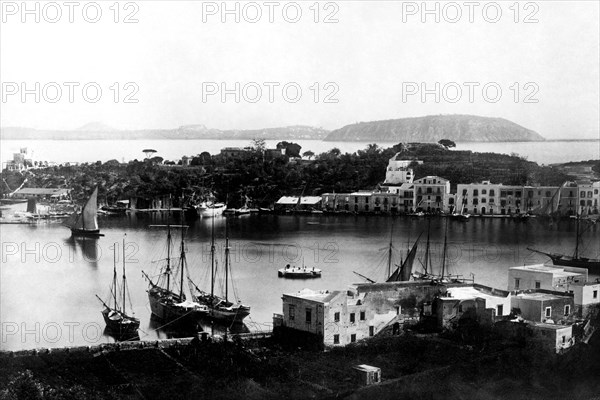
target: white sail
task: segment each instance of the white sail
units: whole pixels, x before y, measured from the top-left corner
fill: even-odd
[[[78,222],[78,225],[81,224],[84,230],[98,230],[97,213],[97,198],[98,188],[96,187],[94,191],[88,200],[84,207],[82,211],[82,215]]]
[[[98,190],[96,186],[94,191],[82,209],[81,213],[74,213],[68,218],[62,224],[72,229],[81,229],[93,231],[94,230],[98,230],[97,215],[97,194]]]

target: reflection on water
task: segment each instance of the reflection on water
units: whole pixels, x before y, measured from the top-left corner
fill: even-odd
[[[0,272],[2,324],[8,323],[15,332],[3,337],[2,349],[12,349],[91,344],[115,341],[102,333],[105,326],[95,294],[102,296],[108,294],[113,272],[113,242],[120,242],[126,233],[126,255],[127,279],[134,316],[140,319],[140,340],[173,337],[178,334],[152,319],[148,302],[147,285],[141,274],[142,269],[154,277],[161,266],[155,261],[165,257],[166,231],[164,227],[150,227],[168,222],[179,224],[179,215],[166,219],[166,213],[136,213],[121,217],[100,218],[99,224],[105,238],[72,238],[69,230],[57,224],[23,225],[3,225],[0,232],[2,240],[2,266]],[[387,257],[392,222],[396,262],[403,258],[418,236],[422,233],[414,267],[419,270],[424,260],[427,219],[375,216],[295,215],[253,215],[243,218],[229,217],[229,228],[232,282],[229,287],[230,300],[241,301],[253,309],[241,331],[262,331],[270,329],[274,313],[282,313],[282,293],[293,293],[308,287],[317,290],[343,290],[350,284],[363,281],[353,270],[376,281],[384,281],[388,270]],[[476,283],[503,289],[507,287],[508,267],[549,261],[546,257],[528,251],[526,247],[572,254],[575,246],[575,220],[564,220],[552,226],[540,219],[518,222],[506,219],[472,218],[469,222],[448,221],[447,272],[469,278],[474,275]],[[210,289],[210,244],[213,221],[217,246],[217,278],[214,293],[222,294],[224,226],[225,218],[187,220],[186,244],[187,258],[192,280],[203,289]],[[431,222],[431,268],[435,274],[441,266],[445,219],[434,218]],[[280,279],[276,271],[287,264],[320,268],[324,272],[321,279],[308,281]],[[595,257],[600,253],[600,223],[586,229],[580,251],[584,256]],[[54,341],[55,326],[62,327],[62,336]],[[175,230],[173,241],[177,248],[180,231]],[[199,328],[211,332],[209,321]],[[225,333],[223,327],[215,326],[216,333]]]

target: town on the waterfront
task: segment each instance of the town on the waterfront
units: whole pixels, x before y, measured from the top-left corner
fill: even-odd
[[[316,353],[346,348],[357,359],[346,366],[359,380],[345,386],[350,392],[386,381],[396,388],[394,366],[373,359],[378,347],[417,339],[425,347],[441,341],[474,361],[473,349],[490,346],[496,355],[533,347],[542,361],[555,354],[563,364],[570,353],[592,357],[600,306],[600,268],[597,220],[600,183],[597,160],[566,165],[540,166],[520,157],[457,151],[449,139],[434,143],[400,143],[389,150],[372,144],[352,155],[336,151],[300,156],[301,147],[288,141],[268,150],[258,139],[245,148],[224,147],[218,155],[204,153],[167,164],[149,148],[145,160],[56,166],[24,158],[29,150],[23,148],[2,172],[4,184],[2,204],[4,282],[16,282],[15,269],[33,262],[61,265],[67,259],[78,268],[107,269],[95,279],[85,271],[81,278],[98,280],[91,287],[110,285],[109,294],[70,292],[87,305],[77,314],[88,327],[103,327],[99,335],[49,333],[48,321],[40,326],[27,317],[20,324],[3,322],[4,357],[28,364],[36,357],[57,357],[66,350],[75,366],[96,355],[125,350],[150,356],[157,348],[181,361],[191,362],[189,351],[229,352],[237,342],[233,357],[242,357],[245,351],[283,352],[304,361],[305,356],[290,347]],[[366,187],[343,191],[345,170],[354,165],[364,165]],[[346,246],[353,246],[353,234],[330,234],[338,228],[369,231],[379,224],[380,228],[367,236],[367,242],[356,255]],[[22,316],[18,303],[4,297],[4,310],[12,322]],[[467,158],[471,167],[448,176],[424,175],[460,164]],[[30,245],[21,229],[40,233],[44,248]],[[518,256],[490,241],[494,237],[520,247]],[[317,171],[333,174],[331,191],[313,174]],[[49,238],[71,236],[68,252]],[[326,398],[333,382],[309,390]],[[278,184],[276,174],[287,178],[294,173],[294,185]],[[272,374],[270,363],[255,365],[266,378]],[[324,236],[293,226],[298,224],[327,231]],[[481,246],[475,260],[460,251]],[[257,298],[256,285],[274,293]],[[58,326],[69,322],[69,314],[59,313]],[[256,197],[263,187],[271,189],[270,196]],[[534,236],[542,234],[547,240],[536,242]],[[368,253],[368,260],[351,261]],[[8,240],[5,228],[15,229]],[[61,292],[68,296],[72,282]],[[268,176],[265,171],[285,171]],[[467,183],[472,176],[482,181]],[[475,168],[480,157],[486,162]],[[142,236],[134,230],[149,230]]]
[[[340,1],[155,1],[71,2],[1,0],[0,11],[0,400],[374,399],[597,400],[600,396],[600,103],[600,2],[577,0],[566,2]]]

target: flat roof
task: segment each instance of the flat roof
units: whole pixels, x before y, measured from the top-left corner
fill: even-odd
[[[570,296],[558,294],[538,292],[529,292],[525,293],[517,293],[516,296],[519,297],[526,299],[537,300],[545,300],[560,299],[569,298]]]
[[[547,323],[533,322],[530,324],[534,327],[542,329],[553,330],[558,330],[568,328],[572,329],[572,325],[553,324]]]
[[[300,298],[319,302],[326,303],[342,292],[336,291],[323,290],[317,291],[306,288],[295,293],[283,293],[284,296]]]
[[[295,196],[283,196],[275,203],[278,204],[293,205],[298,204],[299,197]],[[300,201],[300,204],[305,204],[312,205],[320,203],[322,199],[321,198],[320,196],[303,196]]]
[[[551,266],[543,264],[534,264],[532,265],[510,267],[509,270],[518,270],[522,271],[542,273],[551,274],[557,277],[572,277],[584,275],[582,273],[568,272],[563,269],[565,268]]]
[[[59,188],[23,188],[14,193],[16,194],[25,195],[49,195],[68,194],[71,189]]]
[[[478,297],[486,299],[496,299],[500,298],[505,299],[509,297],[508,292],[506,295],[496,294],[489,291],[482,290],[478,288],[470,286],[465,287],[448,287],[447,292],[452,296],[445,296],[441,298],[446,299],[444,298],[464,300],[476,298]]]

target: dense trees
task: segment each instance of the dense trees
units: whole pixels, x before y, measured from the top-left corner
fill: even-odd
[[[354,153],[343,153],[336,147],[311,159],[289,163],[287,157],[264,159],[264,141],[253,142],[252,151],[242,158],[225,158],[218,155],[213,156],[205,152],[192,158],[191,167],[187,168],[160,165],[148,159],[141,161],[135,160],[123,165],[113,160],[100,164],[85,164],[78,166],[58,166],[24,172],[2,172],[2,178],[7,182],[0,187],[0,195],[16,189],[27,176],[29,187],[68,187],[73,189],[74,198],[84,198],[98,184],[100,198],[108,201],[135,196],[147,197],[170,194],[176,197],[212,192],[221,200],[228,200],[231,206],[238,206],[244,196],[251,197],[257,206],[270,205],[283,194],[298,195],[303,192],[308,196],[329,192],[343,193],[363,189],[375,189],[385,178],[386,167],[389,159],[399,152],[403,158],[423,160],[423,165],[414,164],[416,178],[431,175],[441,176],[450,180],[454,188],[456,184],[490,180],[494,183],[523,185],[527,184],[558,185],[571,178],[550,167],[542,167],[521,157],[490,153],[476,153],[469,151],[450,150],[437,144],[425,144],[417,146],[407,146],[399,144],[390,148],[384,148],[371,144]],[[312,156],[305,151],[304,156]]]

